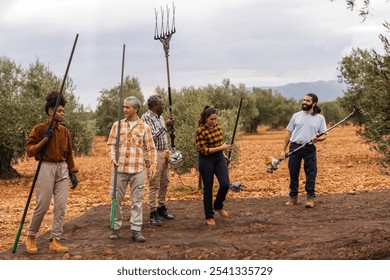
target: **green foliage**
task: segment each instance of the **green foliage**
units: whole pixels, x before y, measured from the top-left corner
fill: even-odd
[[[222,127],[224,140],[230,143],[235,123],[239,101],[229,109],[219,108],[210,101],[210,94],[211,88],[210,86],[206,88],[195,89],[194,87],[183,88],[179,91],[174,91],[171,93],[172,103],[172,114],[175,120],[175,143],[176,149],[182,153],[183,159],[181,163],[174,167],[175,172],[181,174],[187,172],[193,168],[197,169],[198,159],[195,141],[196,131],[200,114],[206,105],[215,107],[219,113],[218,120]],[[162,88],[157,88],[155,93],[163,96],[166,110],[163,114],[165,120],[169,118],[169,105],[168,94]],[[234,161],[237,157],[238,153],[238,149],[236,147],[232,154],[232,160]],[[236,134],[236,141],[240,136]],[[240,128],[239,126],[237,132]]]
[[[196,90],[192,87],[188,88],[182,88],[180,93],[172,93],[172,111],[175,122],[174,129],[175,127],[175,143],[176,149],[182,152],[183,159],[179,166],[174,170],[179,173],[184,173],[193,168],[197,168],[197,153],[195,143],[196,127],[197,129],[199,116],[205,105],[209,103],[205,95],[200,95],[198,90]],[[168,110],[165,110],[164,115],[165,120],[169,118],[169,114]],[[165,106],[167,109],[169,103],[164,101]]]
[[[343,106],[351,111],[354,104],[358,105],[364,110],[365,114],[356,120],[363,124],[365,129],[362,134],[368,141],[376,144],[377,149],[384,154],[388,163],[390,163],[390,101],[390,61],[389,52],[382,56],[373,50],[369,51],[368,50],[354,49],[351,54],[343,58],[340,64],[341,77],[349,86],[348,90],[341,101]]]
[[[5,57],[0,57],[0,103],[2,107],[0,111],[0,133],[1,137],[0,142],[1,157],[0,164],[0,178],[4,178],[17,176],[17,174],[12,168],[11,163],[15,161],[25,154],[25,150],[26,140],[33,126],[46,120],[47,116],[44,111],[45,96],[49,90],[54,89],[60,90],[62,79],[54,75],[48,67],[37,61],[24,70],[12,60]],[[94,121],[90,121],[89,125],[85,126],[84,122],[86,119],[84,110],[75,98],[73,92],[73,83],[71,79],[67,78],[63,94],[68,101],[66,108],[66,112],[64,125],[68,126],[72,136],[78,138],[74,147],[75,151],[80,154],[86,154],[90,153],[92,140],[95,135]]]
[[[0,115],[0,133],[1,137],[0,142],[0,150],[3,152],[1,158],[0,165],[3,166],[9,164],[13,158],[19,156],[24,152],[23,145],[25,125],[23,121],[23,115],[21,115],[18,107],[18,103],[20,94],[20,90],[23,84],[21,77],[22,75],[22,69],[13,61],[5,57],[0,57],[0,102],[1,106]]]
[[[118,114],[120,113],[121,119],[123,116],[123,101],[126,97],[131,96],[136,96],[140,101],[142,105],[144,102],[144,98],[142,94],[139,82],[137,78],[126,76],[123,82],[122,93],[122,104],[119,104],[120,94],[120,84],[109,89],[104,89],[100,91],[101,95],[98,99],[98,103],[96,111],[96,118],[97,134],[99,135],[108,137],[109,133],[114,122],[118,120]],[[139,117],[148,109],[144,106],[140,108]]]
[[[78,101],[73,94],[68,94],[67,99],[68,103],[66,105],[65,111],[66,113],[65,118],[64,125],[68,127],[71,132],[73,149],[74,149],[75,155],[87,155],[91,153],[93,140],[96,135],[97,128],[96,127],[96,121],[93,113],[86,111],[83,106]]]
[[[321,113],[323,114],[327,122],[335,124],[336,123],[344,118],[350,113],[353,111],[349,112],[342,107],[340,98],[339,98],[335,100],[337,101],[327,102],[321,103],[320,107],[322,111]]]

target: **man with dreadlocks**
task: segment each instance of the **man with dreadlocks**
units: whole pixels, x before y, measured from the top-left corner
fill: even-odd
[[[68,248],[60,244],[60,239],[62,235],[68,195],[69,181],[69,175],[72,182],[72,190],[77,186],[77,179],[75,173],[78,171],[75,165],[73,157],[71,137],[69,130],[60,123],[64,120],[65,113],[64,108],[67,102],[60,92],[56,91],[50,91],[46,97],[45,113],[49,116],[47,121],[34,126],[27,140],[27,153],[31,158],[33,155],[38,162],[41,158],[43,152],[44,155],[36,183],[36,203],[31,220],[26,241],[26,249],[28,253],[33,254],[38,253],[35,238],[45,215],[49,207],[53,196],[54,202],[53,217],[49,252],[53,252],[64,253],[68,252]],[[55,112],[56,103],[59,97],[59,102]]]
[[[310,142],[310,144],[290,155],[288,165],[290,176],[290,200],[285,204],[289,206],[294,205],[298,202],[299,175],[302,159],[304,162],[304,170],[306,175],[305,190],[307,194],[307,200],[305,207],[310,208],[314,207],[315,195],[315,185],[317,173],[316,148],[314,144],[318,141],[322,141],[326,139],[326,133],[318,138],[315,136],[325,132],[327,128],[324,116],[320,114],[321,110],[318,106],[318,97],[313,93],[309,93],[305,95],[302,104],[302,110],[296,113],[292,116],[286,129],[286,134],[281,152],[281,156],[284,157],[288,146],[290,143],[289,150],[292,151],[302,145]]]

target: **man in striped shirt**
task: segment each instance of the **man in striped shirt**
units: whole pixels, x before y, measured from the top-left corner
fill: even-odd
[[[168,213],[166,206],[167,198],[167,190],[169,182],[169,152],[167,136],[167,127],[172,127],[174,124],[174,119],[169,119],[166,123],[162,115],[164,109],[164,105],[162,97],[158,95],[151,95],[147,101],[149,110],[143,114],[142,119],[150,128],[157,151],[157,165],[156,174],[149,182],[149,188],[148,199],[150,214],[150,221],[151,225],[158,226],[162,225],[161,217],[172,221],[175,217]]]
[[[135,96],[130,96],[124,99],[123,107],[125,118],[120,121],[120,128],[119,147],[116,147],[117,138],[118,122],[113,123],[107,143],[112,164],[117,166],[117,191],[114,228],[110,236],[113,240],[119,238],[119,231],[122,225],[122,204],[128,184],[130,185],[131,209],[131,216],[130,221],[132,233],[132,240],[139,242],[143,242],[146,240],[141,233],[143,211],[142,207],[145,185],[145,162],[149,162],[150,166],[150,172],[149,176],[152,178],[156,172],[157,155],[150,129],[137,115],[141,105],[140,101]],[[111,185],[111,197],[113,196],[114,176],[112,176]],[[118,153],[118,161],[116,161],[116,153]]]

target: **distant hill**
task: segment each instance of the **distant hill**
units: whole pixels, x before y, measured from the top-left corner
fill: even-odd
[[[320,102],[324,102],[333,101],[338,97],[343,96],[344,92],[347,88],[346,85],[335,80],[329,81],[303,82],[296,83],[292,83],[281,86],[262,86],[259,88],[266,89],[271,89],[275,92],[279,92],[283,96],[287,98],[293,98],[297,100],[302,99],[305,94],[310,92],[315,93],[318,97]]]

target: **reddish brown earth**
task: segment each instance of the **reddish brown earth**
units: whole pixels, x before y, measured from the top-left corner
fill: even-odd
[[[284,131],[267,131],[262,127],[257,135],[244,135],[236,143],[240,149],[240,159],[230,167],[231,183],[242,183],[246,188],[239,192],[229,192],[225,207],[230,216],[226,219],[216,216],[216,227],[205,227],[201,191],[197,189],[198,177],[196,171],[180,176],[171,172],[168,210],[177,217],[175,221],[165,221],[162,227],[154,227],[148,224],[148,211],[145,203],[143,235],[148,239],[146,243],[135,243],[130,240],[129,211],[129,198],[125,199],[124,214],[127,220],[121,231],[121,238],[115,242],[109,239],[109,220],[110,210],[109,183],[110,177],[109,164],[105,151],[105,142],[100,137],[96,139],[92,156],[75,158],[79,169],[79,186],[70,192],[63,238],[63,244],[71,248],[68,254],[49,254],[48,249],[48,237],[51,224],[52,206],[43,222],[37,241],[40,253],[36,255],[30,255],[25,252],[24,240],[35,202],[34,196],[31,202],[16,253],[11,253],[36,168],[36,161],[29,159],[16,163],[15,167],[24,177],[20,179],[0,180],[0,259],[34,259],[83,259],[87,260],[132,259],[342,259],[390,259],[390,172],[379,163],[381,156],[357,135],[354,127],[338,127],[330,132],[326,141],[317,145],[318,156],[317,201],[313,209],[304,208],[305,197],[302,189],[303,175],[301,181],[300,203],[292,207],[283,206],[288,197],[288,174],[286,162],[282,162],[279,169],[273,174],[267,173],[264,163],[265,156],[278,156],[284,135]]]

